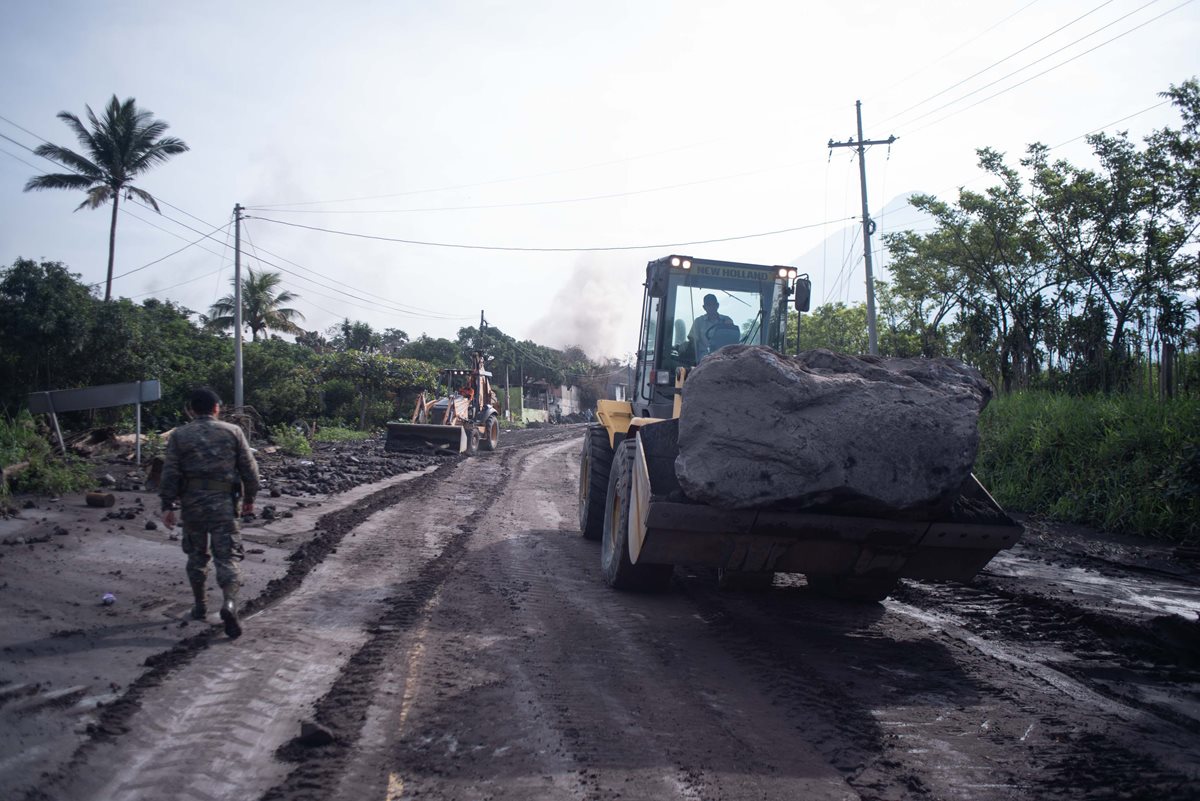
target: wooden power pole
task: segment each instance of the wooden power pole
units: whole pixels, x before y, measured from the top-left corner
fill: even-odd
[[[861,103],[860,99],[856,103],[857,123],[857,140],[851,139],[844,142],[834,142],[831,137],[828,143],[830,149],[838,147],[855,147],[858,152],[860,172],[862,220],[864,245],[864,257],[866,273],[867,307],[869,346],[869,354],[878,356],[878,347],[875,294],[871,242],[871,236],[875,226],[869,216],[865,162],[865,146],[886,144],[890,146],[898,138],[892,134],[887,140],[863,140],[863,133]]]

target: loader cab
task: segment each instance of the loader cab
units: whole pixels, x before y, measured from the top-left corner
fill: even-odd
[[[784,351],[788,299],[797,272],[791,268],[706,260],[675,255],[648,263],[637,362],[636,388],[633,394],[633,412],[636,416],[671,418],[674,403],[676,368],[693,368],[705,357],[729,344],[758,344]],[[705,298],[712,295],[717,308],[705,309]]]

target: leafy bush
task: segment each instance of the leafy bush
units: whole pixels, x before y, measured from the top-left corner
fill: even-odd
[[[1030,392],[996,398],[981,417],[981,447],[975,470],[1002,505],[1056,519],[1162,539],[1193,542],[1200,537],[1200,400],[1178,399],[1164,403],[1142,397],[1101,395],[1082,397]]]
[[[28,466],[13,478],[13,488],[0,481],[0,498],[8,498],[12,489],[24,492],[55,495],[85,489],[93,484],[93,478],[87,465],[71,456],[63,459],[56,456],[46,439],[38,433],[32,416],[26,411],[13,418],[0,418],[0,468],[28,461]]]
[[[288,425],[277,425],[271,429],[271,439],[280,449],[283,453],[293,456],[308,456],[312,454],[312,448],[307,438],[300,432]]]

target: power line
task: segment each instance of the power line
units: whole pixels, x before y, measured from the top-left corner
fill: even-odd
[[[185,250],[198,244],[210,235],[203,235],[198,239],[188,243],[182,247],[144,265],[114,276],[110,279],[114,281],[145,269],[163,261]],[[229,222],[213,230],[211,234],[223,228],[228,228]],[[104,280],[87,285],[90,286],[99,286],[104,283]]]
[[[878,93],[881,95],[906,82],[922,72],[937,64],[971,44],[977,41],[1037,3],[1040,0],[1031,0],[1025,5],[998,21],[970,39],[965,40],[937,58],[886,87]]]
[[[915,133],[937,125],[950,118],[1015,89],[1031,81],[1095,51],[1144,27],[1194,2],[1194,0],[1184,0],[1186,1],[1116,36],[1065,60],[1051,67],[965,107],[952,112],[935,121],[907,133],[910,136]]]
[[[514,252],[595,252],[658,249],[724,242],[770,236],[814,228],[839,220],[827,221],[771,231],[704,240],[638,245],[615,246],[571,247],[527,247],[480,245],[457,243],[448,243],[414,240],[330,229],[293,223],[261,217],[250,218],[286,226],[356,238],[432,247],[439,247],[478,250]]]
[[[905,114],[909,111],[913,110],[1005,62],[1087,17],[1097,12],[1115,0],[1106,0],[1099,5],[1043,36],[964,78],[914,104],[879,121],[881,125]]]
[[[132,296],[129,300],[134,300],[151,295],[156,295],[194,282],[211,276],[223,271],[223,266],[217,270],[203,274],[171,286],[160,289],[158,289]]]
[[[1151,0],[1142,6],[1119,17],[1083,36],[1066,44],[1015,70],[970,91],[958,97],[924,113],[908,121],[909,125],[936,113],[997,84],[1089,38],[1160,1]]]
[[[403,314],[406,316],[416,316],[392,307],[376,302],[374,307],[351,302],[307,288],[304,288],[305,296],[297,296],[298,300],[310,294],[314,294],[318,296],[344,303],[363,310],[376,312],[383,311],[393,314]],[[355,296],[343,291],[317,282],[312,280],[274,264],[262,258],[252,240],[249,226],[244,226],[248,240],[254,253],[254,258],[262,264],[266,264],[282,271],[286,272],[290,275],[317,285],[333,289],[340,292],[348,297],[359,299]],[[334,313],[329,310],[322,307],[315,303],[309,302],[314,306],[328,314],[333,314],[339,317],[348,318],[348,315]],[[456,318],[429,318],[432,319],[472,319],[465,317],[458,317]],[[369,299],[361,298],[368,303],[373,303]],[[305,268],[300,265],[294,265],[307,270],[310,268]],[[322,275],[315,271],[309,270],[317,275]]]
[[[37,166],[14,154],[6,150],[0,149],[0,153],[3,153],[35,170],[39,169]],[[1,137],[9,141],[14,141],[8,137],[0,134]]]
[[[457,315],[434,313],[424,314],[405,307],[400,303],[384,299],[380,300],[373,300],[369,297],[361,297],[339,287],[320,282],[261,257],[257,257],[259,262],[307,282],[362,302],[374,307],[374,311],[382,311],[414,318],[421,318],[433,320],[467,320],[472,318]],[[272,253],[264,248],[259,248],[265,253],[316,275],[325,278],[323,274]],[[350,287],[356,291],[362,290]]]
[[[466,316],[455,315],[402,303],[386,298],[374,300],[353,295],[340,288],[321,283],[263,259],[259,256],[260,261],[309,282],[340,293],[352,298],[376,305],[387,311],[400,313],[412,317],[431,319],[455,320],[474,319]],[[298,263],[264,248],[258,248],[264,253],[277,259],[321,278],[329,278],[322,273]],[[343,284],[353,290],[369,296],[370,292]]]
[[[1164,100],[1160,102],[1121,118],[1066,140],[1048,148],[1050,151],[1064,146],[1073,142],[1104,130],[1112,126],[1149,112],[1162,106],[1170,104],[1172,101],[1168,100]]]

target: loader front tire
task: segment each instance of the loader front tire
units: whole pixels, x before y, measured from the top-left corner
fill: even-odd
[[[580,469],[578,493],[578,513],[580,530],[584,538],[590,540],[600,540],[604,526],[605,504],[613,455],[613,451],[609,444],[607,431],[602,425],[592,424],[586,429],[580,460]]]
[[[601,566],[606,583],[614,589],[647,592],[661,591],[668,588],[673,571],[673,565],[640,563],[635,565],[629,556],[628,531],[632,491],[633,460],[636,449],[636,438],[622,441],[615,452],[608,487],[601,550]]]
[[[479,451],[480,436],[476,425],[469,425],[465,427],[466,435],[466,455],[473,456]]]

